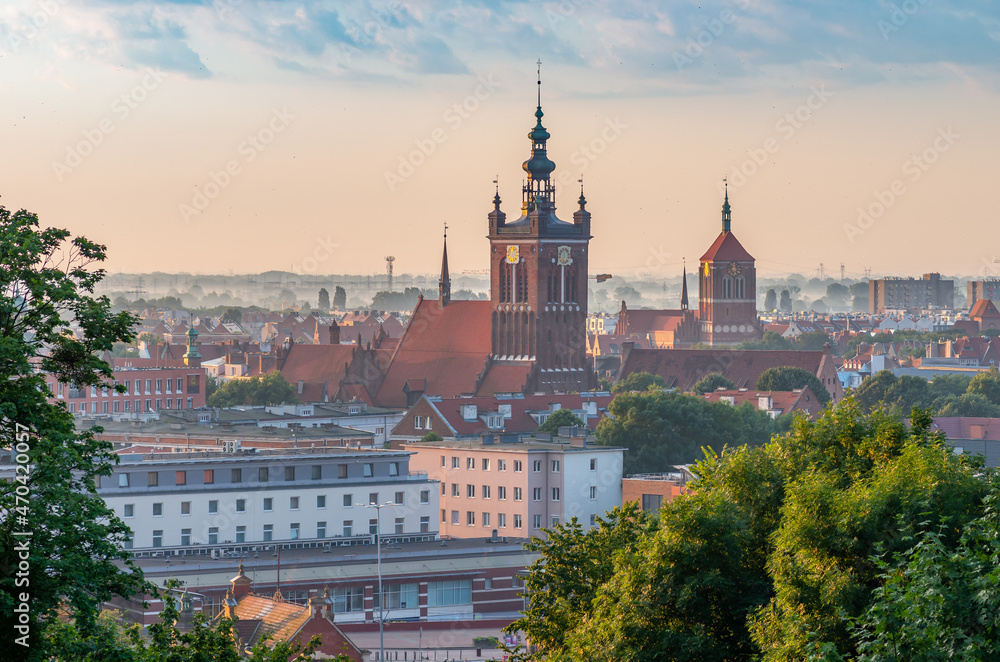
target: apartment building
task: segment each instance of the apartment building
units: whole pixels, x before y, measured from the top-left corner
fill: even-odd
[[[581,438],[568,443],[527,440],[520,442],[495,443],[488,435],[484,440],[405,444],[404,449],[414,454],[410,465],[440,483],[439,525],[441,534],[452,538],[471,538],[489,535],[496,530],[500,536],[543,536],[542,530],[576,517],[584,526],[594,525],[595,518],[622,504],[622,483],[623,449],[590,445]]]
[[[869,280],[869,314],[881,314],[888,310],[896,310],[913,312],[928,309],[950,309],[954,307],[954,281],[942,279],[939,273],[922,274],[922,279],[891,277]]]
[[[113,384],[125,386],[125,393],[120,393],[113,389],[93,386],[79,386],[58,381],[54,375],[46,375],[46,383],[50,393],[50,402],[63,402],[70,412],[82,416],[109,416],[117,419],[123,417],[144,419],[162,410],[178,410],[205,407],[205,379],[204,370],[197,366],[184,366],[182,361],[174,361],[167,367],[115,367],[113,374]]]
[[[254,546],[277,543],[289,548],[368,543],[376,530],[394,540],[434,540],[438,534],[439,487],[425,473],[411,472],[411,453],[395,451],[355,451],[331,448],[313,448],[231,453],[208,452],[153,454],[123,454],[112,476],[101,477],[98,493],[132,531],[127,545],[138,556],[150,553],[183,555],[206,552],[214,556],[251,551]],[[389,504],[379,510],[367,507],[369,503]]]

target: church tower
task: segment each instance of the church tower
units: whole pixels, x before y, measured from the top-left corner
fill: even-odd
[[[731,212],[727,187],[722,211],[722,231],[710,248],[700,259],[699,282],[699,313],[701,342],[717,345],[735,344],[747,340],[757,340],[760,336],[760,327],[756,307],[756,282],[755,259],[744,249],[731,230]]]
[[[547,140],[551,137],[542,124],[539,77],[539,98],[535,114],[536,124],[528,134],[531,144],[531,157],[522,165],[527,177],[522,187],[521,215],[517,220],[507,222],[498,189],[493,200],[494,210],[488,214],[491,251],[491,353],[494,365],[530,363],[536,368],[533,389],[545,392],[566,392],[586,390],[591,386],[591,372],[586,359],[586,326],[588,283],[588,253],[591,220],[582,188],[572,223],[556,217],[556,190],[551,178],[556,166],[547,156]]]

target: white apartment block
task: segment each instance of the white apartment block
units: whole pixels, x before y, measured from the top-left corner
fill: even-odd
[[[543,535],[542,530],[575,518],[585,527],[594,525],[596,517],[622,504],[623,449],[617,448],[553,442],[489,443],[478,441],[444,441],[446,442],[405,444],[404,449],[414,453],[410,465],[440,483],[440,532],[443,537],[464,538],[490,536],[495,529],[499,536],[529,537]]]
[[[285,549],[350,544],[368,544],[378,529],[384,538],[401,541],[433,540],[438,536],[439,487],[423,473],[410,473],[411,453],[396,451],[355,451],[315,448],[232,454],[205,452],[123,456],[113,475],[101,478],[98,493],[132,531],[132,539],[127,545],[139,554],[246,553],[262,546],[279,544]],[[371,503],[390,504],[378,510],[366,506]]]

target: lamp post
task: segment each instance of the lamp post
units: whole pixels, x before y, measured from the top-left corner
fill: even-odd
[[[379,599],[379,610],[380,662],[384,662],[385,658],[384,651],[384,628],[383,624],[385,611],[382,578],[381,561],[380,511],[382,507],[397,505],[391,501],[383,504],[372,502],[365,507],[376,508],[376,528],[377,558],[378,591]]]

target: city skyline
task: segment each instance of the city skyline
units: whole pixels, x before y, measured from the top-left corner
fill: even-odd
[[[8,7],[0,17],[6,149],[0,205],[36,211],[43,225],[60,226],[108,245],[111,271],[381,273],[384,255],[394,254],[396,273],[432,274],[440,260],[442,224],[448,223],[452,274],[488,266],[487,217],[497,178],[505,212],[516,214],[535,103],[536,59],[542,59],[542,100],[561,218],[571,218],[582,175],[594,226],[590,271],[678,277],[684,257],[691,267],[718,232],[723,179],[728,177],[734,230],[757,258],[761,274],[813,274],[821,262],[828,272],[907,274],[1000,275],[993,248],[974,239],[991,231],[989,178],[998,102],[995,61],[1000,33],[1000,11],[948,3],[846,4],[834,7],[747,1],[690,6],[490,3],[472,3],[439,11],[432,3],[324,5],[244,2],[63,4],[54,0]]]

